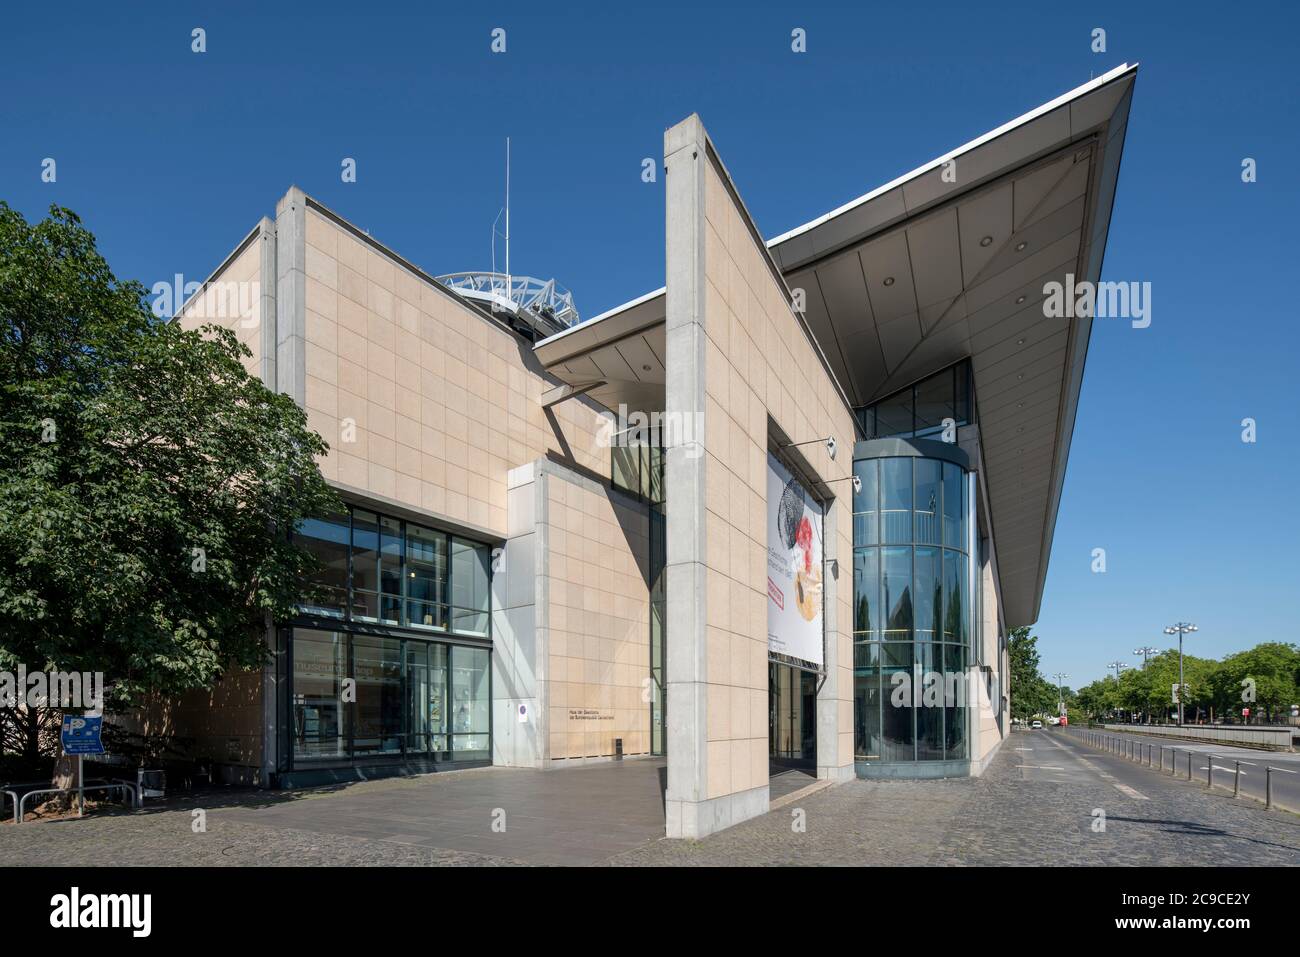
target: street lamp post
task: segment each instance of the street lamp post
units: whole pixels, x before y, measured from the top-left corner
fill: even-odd
[[[1183,635],[1198,631],[1198,627],[1194,624],[1185,622],[1179,622],[1164,629],[1164,633],[1168,635],[1178,634],[1179,648],[1179,672],[1180,678],[1178,692],[1178,726],[1182,727],[1184,723],[1184,705],[1183,701],[1184,693],[1183,644]]]
[[[1114,669],[1116,673],[1116,681],[1118,687],[1121,671],[1128,667],[1127,663],[1119,660],[1107,664],[1108,671],[1110,669]]]
[[[1058,716],[1064,715],[1063,692],[1063,681],[1070,676],[1065,673],[1058,673],[1053,676],[1058,681]]]
[[[1132,653],[1136,656],[1142,656],[1144,660],[1143,666],[1144,670],[1149,662],[1149,655],[1152,654],[1158,653],[1160,649],[1148,646],[1135,649]]]
[[[1137,656],[1139,655],[1143,657],[1143,671],[1149,663],[1149,654],[1158,653],[1159,649],[1149,646],[1134,649],[1133,655]],[[1150,724],[1150,713],[1144,708],[1144,722]]]

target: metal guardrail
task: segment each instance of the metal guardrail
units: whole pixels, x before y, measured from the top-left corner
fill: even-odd
[[[76,791],[107,790],[121,789],[127,792],[133,807],[138,806],[139,799],[134,786],[124,782],[88,785],[78,788],[52,788],[29,791],[23,794],[17,805],[15,823],[22,823],[23,809],[28,798],[41,794],[57,794],[70,793]],[[79,815],[84,809],[84,804],[79,810]]]
[[[15,790],[3,789],[0,794],[8,795],[12,798],[14,805],[14,824],[19,823],[19,795]],[[3,809],[3,801],[0,801],[0,813]]]
[[[1068,728],[1067,732],[1077,736],[1090,746],[1141,764],[1144,760],[1144,748],[1147,767],[1156,768],[1155,755],[1157,748],[1159,756],[1158,770],[1163,773],[1165,769],[1164,751],[1168,750],[1171,754],[1170,767],[1171,776],[1178,777],[1178,756],[1180,752],[1187,755],[1187,781],[1191,782],[1194,777],[1193,761],[1200,752],[1185,748],[1141,742],[1088,728]],[[1272,791],[1272,773],[1298,774],[1298,770],[1265,765],[1265,788],[1264,801],[1266,809],[1273,808]],[[1258,767],[1256,763],[1234,758],[1233,779],[1233,798],[1240,797],[1241,766]],[[1206,753],[1207,765],[1207,788],[1212,790],[1214,786],[1213,772],[1215,759],[1224,759],[1222,755]]]
[[[1293,740],[1295,729],[1288,726],[1220,725],[1170,725],[1148,724],[1128,725],[1102,724],[1104,730],[1117,733],[1133,733],[1184,739],[1204,743],[1214,743],[1230,746],[1251,746],[1286,752],[1293,751]]]

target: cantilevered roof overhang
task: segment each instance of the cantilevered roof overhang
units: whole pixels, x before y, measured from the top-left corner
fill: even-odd
[[[1046,318],[1042,307],[1048,282],[1099,280],[1137,67],[1126,64],[831,212],[767,243],[790,288],[805,290],[807,322],[853,405],[867,405],[959,359],[970,357],[974,375],[984,476],[991,514],[1006,626],[1031,624],[1038,615],[1086,357],[1092,320]],[[549,372],[610,408],[663,408],[664,290],[659,290],[540,342],[534,351]]]

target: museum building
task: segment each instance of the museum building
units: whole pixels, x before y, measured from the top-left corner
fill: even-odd
[[[249,348],[248,369],[297,401],[330,448],[319,465],[345,507],[305,522],[295,533],[320,566],[295,618],[268,627],[269,664],[176,703],[167,720],[228,778],[272,787],[486,765],[555,769],[620,759],[665,761],[667,836],[700,837],[768,810],[770,776],[797,767],[821,779],[979,775],[1009,733],[1006,632],[1038,617],[1093,320],[1044,316],[1046,284],[1099,280],[1136,71],[1126,64],[792,231],[764,240],[698,115],[665,131],[665,286],[580,322],[572,296],[551,282],[494,273],[430,274],[295,187],[250,231],[177,316],[188,327],[210,322],[229,283],[256,284],[252,311],[226,321]]]

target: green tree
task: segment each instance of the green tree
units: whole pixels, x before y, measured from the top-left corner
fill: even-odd
[[[1240,709],[1248,707],[1268,723],[1284,715],[1292,704],[1300,701],[1300,648],[1293,644],[1270,642],[1224,657],[1213,677],[1213,696],[1222,715],[1240,714]]]
[[[298,520],[338,505],[315,461],[328,448],[290,397],[274,393],[247,372],[241,360],[249,354],[229,330],[206,326],[201,334],[152,316],[142,284],[116,279],[75,213],[53,206],[47,219],[33,225],[0,201],[0,667],[103,672],[113,705],[130,705],[149,693],[171,694],[209,686],[226,670],[262,665],[266,622],[289,615],[313,560],[288,537]]]
[[[1057,689],[1039,673],[1040,655],[1037,649],[1037,636],[1032,635],[1028,626],[1010,630],[1008,648],[1010,679],[1010,708],[1012,716],[1018,718],[1027,718],[1037,714],[1055,713],[1057,706]]]
[[[1090,719],[1102,718],[1117,707],[1116,694],[1117,688],[1115,682],[1108,678],[1102,678],[1080,688],[1077,694],[1077,707],[1081,709],[1086,717]]]

